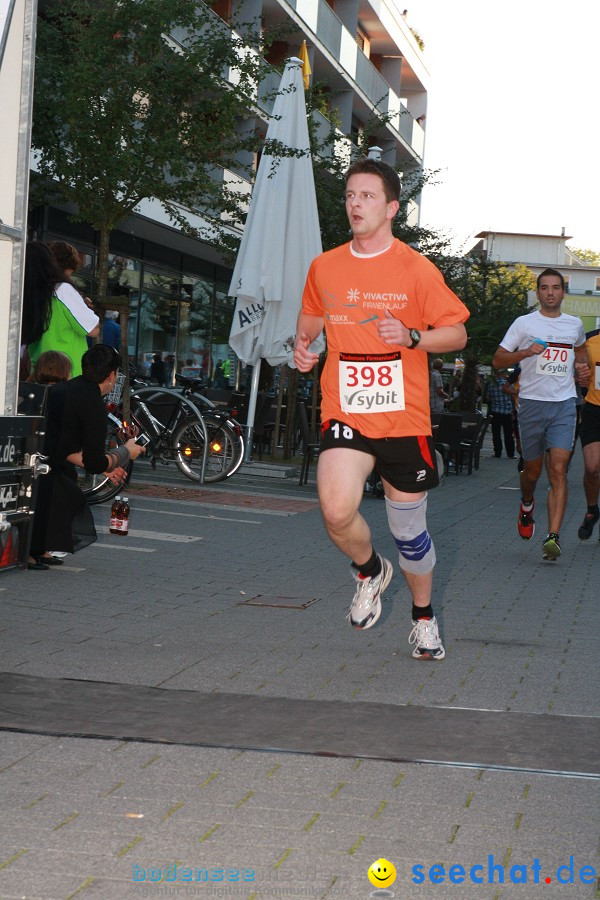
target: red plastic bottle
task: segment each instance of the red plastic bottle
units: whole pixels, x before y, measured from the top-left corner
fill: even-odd
[[[118,534],[121,536],[125,536],[128,534],[129,528],[130,508],[128,497],[123,497],[121,507],[120,514],[119,529]]]
[[[122,504],[122,499],[120,495],[114,499],[111,507],[110,526],[109,530],[111,534],[121,534]]]

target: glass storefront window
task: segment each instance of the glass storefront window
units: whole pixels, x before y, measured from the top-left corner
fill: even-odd
[[[129,294],[130,291],[138,291],[140,286],[141,264],[139,261],[116,254],[110,254],[108,274],[109,291],[112,295]]]
[[[177,294],[179,289],[180,277],[178,273],[156,267],[145,265],[143,275],[143,288],[155,292],[159,292],[171,295]]]
[[[129,311],[127,341],[129,358],[136,366],[141,377],[152,377],[166,386],[174,386],[174,372],[201,378],[206,387],[244,388],[245,366],[241,366],[228,344],[235,300],[228,296],[229,283],[215,282],[210,276],[184,273],[117,253],[109,253],[107,295],[129,297]],[[75,245],[80,253],[81,266],[72,279],[83,295],[93,297],[95,292],[97,253],[88,246]]]
[[[171,384],[176,341],[178,305],[178,301],[153,292],[142,290],[139,296],[139,306],[137,310],[138,329],[137,364],[138,372],[145,377],[149,377],[161,384],[167,386]]]
[[[213,367],[212,372],[212,383],[215,388],[233,388],[236,384],[237,357],[229,348],[229,336],[235,302],[228,294],[228,286],[218,283],[215,286],[215,298],[212,325],[211,343]]]
[[[183,275],[181,287],[181,300],[179,306],[179,323],[177,339],[176,372],[188,377],[201,378],[205,387],[210,384],[211,359],[210,344],[210,334],[213,303],[214,287],[211,281],[195,275]]]

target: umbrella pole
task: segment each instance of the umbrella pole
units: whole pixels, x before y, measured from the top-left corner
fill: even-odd
[[[259,380],[262,360],[259,359],[253,369],[246,427],[246,445],[244,459],[244,463],[250,463],[253,444],[255,413],[257,400]]]

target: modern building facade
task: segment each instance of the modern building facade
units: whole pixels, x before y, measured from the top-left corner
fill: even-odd
[[[286,38],[272,45],[268,62],[282,69],[286,58],[298,55],[303,40],[307,43],[313,82],[322,84],[322,113],[315,114],[325,127],[326,113],[334,117],[341,135],[352,141],[376,111],[388,119],[372,139],[382,149],[382,158],[403,171],[422,168],[425,138],[423,124],[427,109],[428,75],[418,43],[395,0],[290,0],[244,0],[236,6],[229,0],[218,0],[212,9],[228,24],[238,12],[246,20],[263,21],[264,27],[285,26]],[[187,236],[172,226],[158,203],[146,200],[111,236],[109,292],[129,295],[131,310],[127,339],[130,356],[143,371],[157,352],[167,361],[169,370],[202,375],[211,382],[219,359],[231,358],[231,384],[236,379],[236,359],[227,346],[234,301],[228,296],[231,271],[212,247]],[[96,265],[98,235],[89,227],[69,220],[70,209],[49,206],[33,210],[29,222],[29,237],[44,241],[66,240],[78,247],[84,264],[76,277],[82,290],[91,295]],[[225,181],[237,180],[240,192],[250,194],[251,184],[242,181],[239,174],[222,170],[221,176]],[[256,122],[266,127],[269,109],[256,109]],[[409,215],[413,222],[418,221],[418,204],[414,204]],[[195,211],[189,210],[190,222],[198,218]]]
[[[552,235],[483,231],[476,235],[481,241],[469,252],[482,255],[489,261],[510,264],[524,264],[536,277],[547,267],[558,269],[565,279],[567,294],[562,306],[563,312],[578,316],[582,319],[586,332],[600,328],[600,267],[590,265],[581,259],[567,246],[567,242],[572,239],[563,228],[561,235]],[[529,291],[529,306],[535,305],[536,300],[534,291]]]

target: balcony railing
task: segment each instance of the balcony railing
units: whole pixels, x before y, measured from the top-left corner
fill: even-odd
[[[319,41],[343,67],[372,105],[383,115],[396,114],[389,122],[419,157],[423,154],[424,137],[422,128],[414,122],[413,118],[372,63],[359,48],[354,38],[325,0],[317,0],[316,33]],[[295,0],[287,0],[290,6],[302,16],[303,5]],[[307,23],[308,27],[314,30],[315,24]]]

